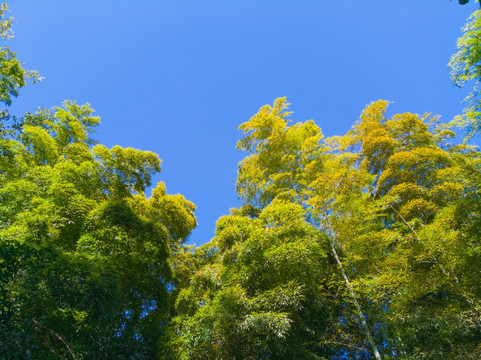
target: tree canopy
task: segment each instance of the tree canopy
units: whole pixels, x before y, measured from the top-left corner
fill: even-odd
[[[14,52],[3,46],[0,50],[0,214],[0,354],[2,359],[162,359],[166,360],[321,359],[481,359],[481,245],[481,153],[467,141],[480,130],[480,98],[475,86],[462,118],[447,125],[431,114],[404,113],[389,115],[389,102],[381,99],[368,104],[350,130],[343,135],[326,138],[313,120],[293,124],[286,97],[264,106],[239,128],[243,134],[236,147],[246,155],[239,164],[236,188],[242,204],[217,220],[214,238],[200,247],[184,244],[196,224],[195,205],[180,194],[168,194],[164,183],[153,184],[153,176],[162,170],[158,154],[137,149],[99,144],[93,137],[100,120],[90,105],[67,100],[60,106],[18,116],[10,115],[8,108],[28,79],[40,80],[38,72],[25,70]],[[462,86],[468,81],[480,82],[479,24],[481,11],[473,13],[450,63],[455,84]],[[7,16],[8,6],[0,6],[0,37],[10,38],[12,19]],[[469,129],[464,142],[455,135],[460,126]]]
[[[117,146],[109,148],[99,144],[91,137],[100,121],[89,104],[79,105],[73,101],[65,101],[62,106],[15,118],[4,109],[0,131],[0,283],[0,354],[6,359],[46,359],[153,358],[157,352],[161,328],[169,309],[169,287],[172,281],[172,271],[169,259],[195,226],[194,205],[181,195],[168,195],[164,183],[157,184],[149,198],[145,194],[152,182],[152,176],[160,171],[160,159],[152,152]],[[0,100],[8,106],[29,77],[14,53],[3,46],[0,61],[2,71]],[[4,17],[7,7],[2,5],[2,35],[8,38],[10,21]]]
[[[367,106],[357,124],[344,136],[324,139],[318,127],[312,122],[289,124],[286,99],[280,98],[271,106],[266,106],[240,127],[247,134],[237,145],[249,154],[239,165],[238,192],[246,204],[218,220],[216,234],[208,246],[217,250],[201,262],[188,287],[180,292],[176,304],[179,359],[193,359],[344,358],[362,357],[417,359],[463,359],[479,357],[480,328],[471,321],[478,311],[481,292],[477,278],[479,218],[475,214],[479,206],[478,177],[472,175],[480,171],[480,154],[473,148],[450,142],[455,133],[434,117],[407,113],[386,117],[388,102],[379,100]]]

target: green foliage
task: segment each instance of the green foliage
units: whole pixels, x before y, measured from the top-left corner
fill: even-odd
[[[164,183],[158,183],[149,198],[145,194],[161,164],[155,153],[117,146],[110,149],[91,138],[100,121],[90,106],[67,101],[62,106],[15,118],[5,110],[0,113],[0,350],[2,359],[226,359],[340,359],[344,358],[409,359],[477,359],[481,357],[481,288],[478,277],[481,270],[481,177],[481,154],[472,146],[456,144],[451,126],[439,123],[436,117],[406,113],[387,117],[388,101],[372,102],[347,134],[326,139],[314,121],[290,124],[287,99],[278,98],[239,127],[245,134],[236,146],[247,153],[239,165],[237,191],[244,204],[218,220],[214,239],[199,248],[183,245],[196,223],[194,205],[179,194],[168,195]],[[450,64],[454,82],[460,86],[480,79],[480,11],[474,12]],[[38,78],[38,73],[25,71],[14,53],[6,47],[0,48],[0,100],[8,106],[29,77]],[[480,130],[480,100],[476,88],[458,125],[468,126],[468,138]],[[10,38],[12,18],[6,18],[7,5],[0,6],[0,37]]]
[[[478,359],[481,329],[478,322],[481,296],[477,279],[479,259],[479,188],[480,154],[469,146],[450,144],[455,134],[448,125],[439,124],[436,117],[406,113],[386,117],[388,102],[380,101],[371,104],[363,111],[359,120],[347,135],[323,140],[319,127],[312,122],[289,125],[287,105],[283,98],[263,108],[240,128],[247,134],[237,145],[249,154],[239,165],[238,191],[245,204],[218,220],[215,238],[208,244],[210,256],[204,257],[203,249],[189,254],[190,279],[179,292],[176,303],[177,316],[172,323],[172,357],[183,359],[353,358],[454,359]]]
[[[327,347],[321,344],[332,323],[332,315],[336,310],[332,296],[326,291],[323,297],[317,296],[322,288],[336,289],[336,283],[329,278],[332,268],[318,233],[306,220],[307,213],[300,205],[276,200],[261,212],[257,219],[235,214],[223,217],[218,221],[216,235],[212,242],[213,246],[220,245],[214,257],[204,261],[191,278],[189,285],[180,292],[176,305],[179,314],[174,323],[178,337],[174,342],[179,359],[265,359],[269,358],[284,359],[298,358],[303,359],[320,359],[328,353]]]
[[[480,133],[481,129],[481,101],[478,88],[481,75],[481,10],[476,10],[470,17],[467,24],[463,28],[463,36],[458,39],[457,46],[458,50],[451,58],[449,65],[451,72],[451,76],[453,83],[457,86],[462,87],[469,83],[473,83],[473,90],[465,100],[467,105],[462,116],[458,117],[457,121],[466,128],[467,132],[468,138]]]
[[[144,194],[154,174],[160,171],[160,161],[154,153],[116,146],[110,149],[102,145],[96,145],[90,136],[100,121],[89,105],[80,105],[67,100],[63,106],[50,111],[40,110],[35,114],[29,114],[2,134],[0,141],[0,270],[1,276],[0,309],[0,352],[5,359],[88,359],[125,357],[140,359],[154,358],[159,352],[159,342],[163,335],[162,325],[169,313],[169,298],[168,285],[173,276],[170,257],[184,241],[196,224],[194,214],[195,206],[180,195],[168,195],[160,182],[149,199]]]
[[[37,71],[30,71],[23,69],[21,61],[16,58],[16,53],[11,51],[7,46],[0,46],[0,101],[7,105],[11,105],[12,101],[12,97],[16,97],[19,93],[18,90],[26,85],[26,81],[29,77],[34,82],[42,80]],[[7,3],[2,3],[0,6],[0,37],[5,40],[13,37],[12,25],[14,19],[7,16],[9,10]]]
[[[350,230],[345,245],[346,260],[355,270],[352,274],[353,284],[368,302],[364,307],[378,323],[383,324],[384,337],[378,341],[386,341],[396,353],[406,354],[406,358],[475,358],[479,356],[479,327],[472,323],[472,315],[465,312],[473,306],[478,307],[479,291],[474,289],[471,277],[476,270],[467,268],[463,265],[476,243],[476,239],[466,235],[466,228],[448,215],[465,208],[465,201],[477,198],[472,192],[476,186],[467,184],[474,180],[465,171],[467,164],[479,163],[480,154],[469,147],[449,145],[450,132],[445,127],[426,117],[421,118],[411,114],[396,115],[391,119],[385,118],[386,102],[370,104],[363,113],[361,120],[343,140],[359,149],[359,167],[353,167],[354,172],[369,171],[375,180],[364,187],[372,196],[361,203],[356,204],[357,209],[365,207],[364,219],[356,219],[355,231]],[[352,213],[348,213],[332,225],[338,236],[342,236]],[[380,152],[384,158],[376,167],[369,166]],[[387,143],[391,144],[391,151],[386,153],[375,148]],[[364,151],[373,147],[376,151]]]
[[[279,98],[274,103],[272,107],[268,105],[264,106],[250,120],[239,127],[247,135],[237,143],[237,149],[253,153],[244,159],[239,165],[237,188],[240,197],[253,206],[265,207],[276,197],[297,201],[301,200],[304,196],[301,182],[307,182],[322,169],[322,154],[324,149],[320,141],[323,137],[320,128],[311,121],[288,126],[290,112],[286,111],[288,106],[285,98]]]

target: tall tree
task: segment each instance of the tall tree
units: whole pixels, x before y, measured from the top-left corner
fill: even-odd
[[[364,317],[359,308],[346,305],[356,299],[345,273],[340,270],[340,260],[333,242],[320,227],[308,202],[313,190],[310,186],[329,165],[328,145],[322,143],[322,132],[312,121],[289,126],[287,104],[284,98],[279,98],[270,106],[265,106],[247,122],[240,127],[247,135],[238,142],[238,147],[250,154],[239,164],[238,193],[246,201],[242,208],[219,220],[215,236],[210,246],[218,249],[205,265],[193,275],[190,286],[179,294],[177,305],[179,316],[176,320],[180,337],[177,346],[180,358],[186,359],[207,358],[259,359],[276,358],[294,358],[313,359],[348,356],[366,356],[370,353],[366,346],[371,347],[365,332],[359,325]]]
[[[2,257],[10,260],[2,262],[3,304],[7,304],[2,319],[3,351],[11,357],[34,358],[100,358],[132,354],[153,358],[162,316],[166,314],[168,302],[167,286],[172,277],[169,259],[174,247],[183,242],[195,225],[194,206],[180,195],[167,195],[163,183],[159,184],[149,199],[144,194],[153,174],[160,170],[160,161],[154,153],[116,146],[110,149],[102,145],[93,145],[89,134],[99,122],[88,105],[81,106],[67,101],[62,108],[26,116],[16,132],[2,138],[2,154],[0,179],[1,219],[0,233]]]
[[[172,279],[171,256],[196,225],[194,214],[195,206],[181,195],[167,195],[164,183],[159,183],[149,198],[144,194],[152,182],[152,176],[160,171],[160,160],[155,153],[117,146],[110,148],[98,144],[90,137],[101,120],[89,105],[80,105],[67,100],[62,106],[17,118],[11,117],[5,109],[2,114],[0,132],[0,352],[2,359],[110,359],[121,358],[152,359],[157,357],[166,316],[168,316],[170,283]],[[28,76],[13,52],[4,46],[0,52],[0,101],[9,106]],[[0,30],[3,37],[8,37],[11,21],[5,17],[6,5],[2,5]]]
[[[479,357],[480,328],[476,322],[481,300],[477,281],[479,214],[479,179],[480,154],[471,147],[453,142],[454,132],[435,117],[407,113],[386,117],[388,102],[380,101],[370,104],[346,136],[323,139],[319,128],[312,122],[289,124],[286,100],[282,98],[263,108],[240,128],[247,134],[237,145],[249,155],[239,164],[238,193],[245,202],[242,208],[219,220],[215,237],[208,246],[215,251],[196,266],[189,285],[178,294],[176,330],[180,336],[176,345],[181,359],[212,358],[282,358],[283,354],[288,358],[346,358],[466,359]],[[276,308],[277,298],[270,295],[271,291],[296,300],[296,290],[302,307]],[[316,326],[303,319],[304,311],[308,311]],[[316,308],[315,298],[324,307]],[[291,288],[292,281],[301,288]],[[310,281],[303,276],[310,273]]]
[[[332,223],[345,248],[345,261],[350,264],[353,283],[366,300],[363,307],[378,328],[378,335],[385,344],[384,352],[402,354],[402,358],[443,358],[462,359],[479,357],[480,328],[473,323],[480,299],[477,285],[470,280],[477,270],[466,266],[477,254],[476,236],[468,235],[467,229],[479,228],[477,212],[477,181],[467,174],[479,171],[480,154],[469,147],[449,143],[454,134],[447,126],[437,123],[437,119],[408,113],[386,118],[387,102],[381,101],[372,104],[363,111],[360,121],[348,135],[338,140],[338,150],[355,155],[356,161],[352,163],[350,179],[363,178],[367,179],[362,190],[357,192],[359,201],[355,201],[356,195],[351,193],[346,203],[342,195],[331,212]],[[469,216],[457,216],[467,201],[473,201]],[[324,182],[320,179],[320,189],[324,190]]]
[[[265,193],[272,192],[268,199],[287,199],[299,203],[308,211],[311,224],[321,232],[320,236],[325,236],[329,245],[329,252],[337,264],[338,273],[344,281],[346,294],[353,304],[352,314],[339,317],[346,318],[355,318],[361,324],[368,344],[376,358],[380,360],[380,355],[356,295],[338,253],[338,246],[335,235],[329,221],[319,209],[314,209],[311,205],[313,194],[313,187],[318,181],[320,173],[322,181],[332,173],[332,156],[328,155],[330,145],[322,143],[322,134],[319,128],[311,121],[288,126],[287,118],[290,114],[287,110],[288,105],[283,97],[275,101],[273,107],[265,106],[253,117],[240,127],[247,135],[239,141],[238,148],[253,153],[239,164],[239,172],[238,187],[240,195],[251,205],[264,204],[256,202],[257,198],[263,198]],[[361,348],[362,344],[353,344],[352,348]],[[260,178],[257,174],[264,174]],[[252,195],[257,192],[258,197]]]

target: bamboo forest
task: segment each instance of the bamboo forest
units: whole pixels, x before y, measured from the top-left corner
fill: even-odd
[[[106,147],[94,137],[101,119],[89,104],[67,99],[57,106],[15,115],[9,109],[24,88],[34,87],[46,76],[9,47],[15,15],[6,4],[1,5],[0,34],[4,42],[0,50],[0,351],[0,359],[76,359],[240,360],[445,359],[481,359],[481,155],[475,141],[481,132],[481,9],[471,1],[474,11],[467,20],[450,58],[443,60],[450,70],[444,80],[469,93],[454,119],[441,120],[436,114],[390,113],[391,101],[374,99],[358,112],[360,116],[344,134],[326,137],[315,121],[291,122],[290,100],[281,94],[239,125],[237,148],[244,158],[239,162],[235,188],[241,205],[225,211],[215,224],[215,235],[198,247],[187,241],[197,224],[195,204],[182,194],[169,194],[169,184],[154,179],[161,170],[161,154],[118,145]],[[462,7],[455,1],[450,4],[453,12]]]

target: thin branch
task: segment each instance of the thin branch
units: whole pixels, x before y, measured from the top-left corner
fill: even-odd
[[[371,331],[366,321],[363,313],[353,289],[342,264],[339,258],[333,242],[331,242],[331,248],[335,257],[336,261],[339,266],[343,277],[348,288],[350,294],[352,298],[357,312],[358,312],[358,316],[365,331],[369,342],[373,351],[374,355],[377,360],[381,360],[381,357],[373,338]]]
[[[424,245],[425,245],[419,235],[415,230],[399,212],[389,203],[386,204],[401,218],[401,219],[409,228],[417,238],[420,243]],[[452,275],[447,271],[444,268],[439,262],[434,254],[428,249],[428,252],[436,264],[446,276],[450,277],[451,276],[453,277],[456,283],[459,283],[459,279],[454,275]]]
[[[57,333],[51,329],[46,327],[46,326],[37,321],[38,320],[33,319],[33,322],[39,326],[47,330],[64,344],[67,349],[71,355],[74,360],[76,360],[76,357],[74,353],[71,349],[67,342]]]
[[[364,315],[360,306],[358,302],[352,286],[341,262],[336,250],[334,242],[331,239],[330,243],[331,249],[338,265],[340,269],[346,285],[349,291],[351,297],[355,306],[359,319],[364,330],[366,334],[369,344],[370,344],[376,360],[380,360],[382,359],[373,338],[372,333],[367,323]],[[334,234],[331,228],[328,219],[326,225],[328,228],[328,236]]]

